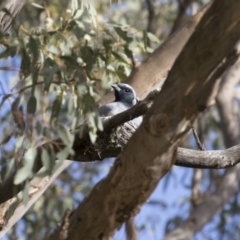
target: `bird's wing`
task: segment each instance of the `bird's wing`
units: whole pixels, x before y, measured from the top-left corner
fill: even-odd
[[[103,117],[115,115],[126,110],[130,107],[120,102],[111,102],[113,103],[109,103],[103,106],[98,109],[100,116]]]

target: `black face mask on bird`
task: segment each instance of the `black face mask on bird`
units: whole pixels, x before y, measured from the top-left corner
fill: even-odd
[[[98,109],[100,116],[103,117],[112,116],[124,111],[132,107],[137,103],[136,94],[133,88],[127,84],[115,84],[111,85],[113,89],[114,89],[115,101],[102,106]],[[142,120],[142,116],[139,117],[132,120],[132,122],[137,126],[141,125]]]
[[[136,104],[136,94],[132,87],[126,84],[113,84],[111,85],[114,90],[115,98],[115,102],[120,102],[132,105],[132,106]]]

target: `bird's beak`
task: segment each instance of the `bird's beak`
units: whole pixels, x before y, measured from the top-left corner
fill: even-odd
[[[112,84],[111,86],[114,90],[118,91],[122,91],[121,90],[117,85],[118,84]]]

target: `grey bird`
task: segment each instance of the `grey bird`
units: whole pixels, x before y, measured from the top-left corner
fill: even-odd
[[[105,105],[104,105],[98,109],[100,116],[103,117],[112,116],[124,111],[134,106],[137,102],[136,94],[134,90],[130,85],[121,83],[122,84],[113,84],[111,85],[114,90],[115,100],[112,102]],[[132,122],[137,126],[141,125],[142,120],[142,116],[139,117],[132,120]]]

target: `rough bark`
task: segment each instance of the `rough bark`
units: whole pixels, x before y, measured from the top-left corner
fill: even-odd
[[[106,158],[115,157],[120,153],[136,129],[131,123],[127,123],[117,128],[118,131],[110,133],[115,127],[136,117],[146,113],[156,96],[158,92],[154,91],[149,94],[145,100],[141,101],[134,107],[125,112],[103,120],[104,129],[105,129],[104,133],[100,133],[99,141],[94,145],[91,143],[86,130],[84,135],[80,138],[78,132],[76,135],[73,147],[75,154],[74,156],[69,156],[70,160],[82,162],[100,161]],[[193,168],[225,168],[233,166],[240,162],[239,153],[240,149],[240,145],[226,150],[212,151],[207,151],[203,152],[195,150],[180,148],[178,148],[177,155],[176,165],[179,166]],[[0,204],[5,202],[13,197],[14,197],[14,191],[20,192],[23,188],[23,184],[17,187],[13,184],[14,174],[10,178],[0,185]],[[54,148],[58,151],[64,148],[64,144],[59,140],[54,140],[43,145],[38,148],[39,153],[36,162],[35,172],[38,172],[42,168],[41,151],[42,147],[48,149]]]
[[[219,181],[216,187],[216,191],[214,193],[205,195],[204,197],[200,199],[200,204],[196,206],[187,220],[183,222],[175,229],[171,232],[164,238],[167,240],[172,240],[191,239],[196,233],[200,231],[205,224],[209,222],[213,218],[215,214],[222,210],[225,205],[233,195],[238,187],[239,183],[238,177],[240,173],[240,167],[238,164],[235,168],[231,168],[226,171],[224,175]],[[239,80],[239,76],[238,76],[240,64],[240,58],[236,63],[226,71],[222,78],[218,94],[216,99],[220,117],[220,121],[222,128],[225,144],[228,147],[232,146],[238,143],[240,138],[239,131],[239,123],[236,115],[233,110],[234,92],[234,87],[238,84]]]
[[[175,165],[192,168],[215,168],[224,168],[233,166],[240,162],[240,145],[235,146],[226,150],[212,151],[203,151],[205,152],[190,149],[178,148],[177,153],[177,157]],[[30,200],[26,206],[20,204],[17,208],[14,215],[7,220],[7,211],[12,203],[15,201],[15,198],[11,199],[8,201],[0,205],[0,225],[1,229],[0,233],[0,237],[2,237],[28,210],[55,179],[59,173],[72,163],[69,161],[65,161],[61,167],[61,171],[58,171],[51,176],[39,179],[34,178],[29,185],[33,186],[33,191],[30,190]],[[45,183],[43,189],[41,182]],[[2,189],[1,191],[6,192],[7,190]],[[125,127],[123,130],[126,131]],[[128,142],[126,139],[124,141]]]
[[[1,9],[0,16],[0,31],[5,32],[9,29],[12,23],[12,22],[17,15],[19,13],[26,1],[27,0],[4,0],[0,1],[0,11]],[[9,12],[7,12],[2,9],[5,9]]]
[[[118,157],[115,162],[107,177],[98,183],[94,188],[89,195],[79,206],[70,217],[70,222],[67,239],[109,239],[124,221],[138,212],[141,206],[148,198],[160,180],[169,170],[175,161],[177,144],[181,138],[190,128],[190,122],[196,118],[199,111],[203,111],[210,103],[215,95],[218,82],[213,72],[224,58],[229,54],[240,37],[240,31],[239,27],[240,21],[240,2],[235,0],[224,0],[214,2],[207,13],[205,14],[193,35],[180,55],[177,59],[166,81],[160,94],[155,100],[153,105],[146,115],[142,124],[133,135],[122,152]],[[48,239],[58,239],[59,235],[58,229]],[[198,49],[202,51],[195,51]]]

